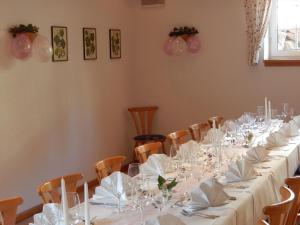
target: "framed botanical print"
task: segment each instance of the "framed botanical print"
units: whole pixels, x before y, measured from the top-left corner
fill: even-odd
[[[110,49],[110,58],[112,59],[121,58],[121,30],[117,29],[110,29],[109,31]]]
[[[97,59],[97,45],[96,32],[96,28],[83,28],[83,46],[84,56],[84,60],[90,60]]]
[[[68,61],[68,44],[67,27],[57,26],[51,26],[51,35],[53,52],[52,61],[56,62],[61,61]]]

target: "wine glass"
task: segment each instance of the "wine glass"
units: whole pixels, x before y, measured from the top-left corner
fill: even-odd
[[[134,201],[135,197],[135,193],[137,182],[138,176],[140,173],[140,163],[130,163],[128,169],[128,174],[131,178],[129,182],[128,183],[131,190],[131,202],[134,209],[135,207]]]
[[[130,163],[128,169],[128,176],[133,177],[137,176],[140,172],[140,163]]]
[[[288,109],[289,111],[289,107],[288,103],[283,103],[283,110],[282,115],[283,113],[284,121],[286,122],[289,112]]]
[[[81,222],[80,211],[81,206],[80,204],[80,200],[78,194],[75,192],[66,192],[67,196],[69,212],[72,218],[72,224],[77,224]]]

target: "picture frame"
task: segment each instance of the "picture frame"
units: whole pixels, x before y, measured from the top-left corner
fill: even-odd
[[[97,59],[97,41],[96,28],[83,28],[83,50],[84,60],[93,60]]]
[[[119,29],[110,29],[109,32],[110,50],[110,58],[112,59],[116,59],[121,58],[121,30]]]
[[[51,26],[51,36],[53,52],[52,59],[53,62],[68,61],[68,40],[67,27],[61,26]]]

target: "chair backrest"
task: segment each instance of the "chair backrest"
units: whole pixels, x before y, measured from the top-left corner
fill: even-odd
[[[157,106],[151,106],[149,107],[133,107],[128,109],[128,110],[131,114],[132,118],[133,118],[137,133],[137,135],[141,135],[150,134],[152,133],[152,123],[155,112],[159,109],[158,108]]]
[[[15,225],[16,220],[16,216],[17,208],[19,205],[23,203],[23,201],[22,197],[16,196],[18,197],[7,198],[9,199],[4,199],[0,200],[0,223],[2,222],[2,225]],[[1,220],[2,217],[2,221]]]
[[[223,125],[224,121],[224,117],[220,116],[213,116],[215,117],[211,117],[208,119],[208,123],[209,123],[212,129],[213,125],[213,120],[215,120],[216,126],[216,128],[219,128]]]
[[[168,141],[169,139],[170,144],[178,145],[179,144],[183,144],[187,142],[188,140],[189,132],[186,130],[180,130],[175,132],[174,132],[167,135]]]
[[[141,145],[135,148],[136,155],[139,162],[142,163],[146,162],[148,158],[151,154],[156,154],[158,153],[160,148],[162,147],[162,143],[160,142],[152,142],[154,143],[150,143],[142,145]]]
[[[99,183],[100,183],[103,178],[110,175],[113,172],[120,171],[122,166],[122,164],[126,159],[126,157],[124,156],[113,156],[111,157],[105,158],[105,159],[100,161],[95,164],[95,169]]]
[[[280,191],[282,197],[282,201],[278,203],[268,206],[264,207],[263,211],[265,215],[269,216],[269,224],[272,225],[284,225],[286,224],[289,212],[295,198],[293,191],[286,187],[282,187],[281,186]]]
[[[211,128],[209,123],[207,122],[203,122],[205,123],[200,123],[194,124],[189,127],[189,129],[192,139],[198,142],[201,141],[210,129]]]
[[[77,190],[77,182],[83,178],[82,174],[78,173],[73,174],[67,175],[52,179],[38,186],[37,191],[39,195],[42,199],[43,203],[60,203],[61,199],[60,186],[61,188],[61,179],[64,178],[67,192],[76,192]]]
[[[285,182],[288,186],[294,193],[295,195],[295,199],[290,210],[287,221],[286,225],[296,225],[297,218],[300,207],[300,176],[294,176],[296,177],[292,177],[285,179]]]

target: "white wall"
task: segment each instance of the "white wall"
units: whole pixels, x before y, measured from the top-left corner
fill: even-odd
[[[12,0],[1,0],[0,5],[0,150],[0,198],[17,195],[23,196],[25,201],[20,211],[27,209],[41,202],[36,193],[36,186],[43,181],[60,175],[79,171],[83,173],[85,180],[90,180],[95,178],[93,163],[103,157],[121,153],[131,157],[132,141],[127,129],[132,126],[126,107],[132,106],[131,68],[132,50],[132,22],[131,5],[130,1],[110,0],[53,0],[49,1],[31,0],[26,1]],[[39,63],[32,59],[23,62],[14,60],[8,56],[6,51],[7,41],[7,27],[22,23],[31,23],[40,27],[39,33],[50,38],[50,25],[57,25],[68,26],[69,48],[69,62],[57,62]],[[84,61],[82,54],[82,27],[97,27],[98,45],[98,60]],[[122,32],[122,60],[109,60],[109,45],[108,32],[109,28],[120,28]]]
[[[274,107],[281,109],[281,103],[287,101],[300,112],[299,95],[299,86],[300,80],[299,67],[293,68],[266,68],[261,64],[256,67],[247,66],[247,55],[246,30],[243,0],[166,0],[165,7],[149,8],[140,8],[140,1],[136,0],[134,9],[136,18],[135,23],[136,30],[135,41],[135,62],[134,66],[136,101],[142,104],[155,104],[160,107],[157,121],[158,129],[166,133],[184,128],[194,123],[201,121],[214,114],[221,114],[227,118],[236,117],[245,111],[256,111],[256,105],[263,105],[264,95],[273,99]],[[199,36],[202,43],[202,48],[199,54],[193,55],[188,53],[178,57],[165,55],[161,49],[173,26],[195,26],[200,32]]]

